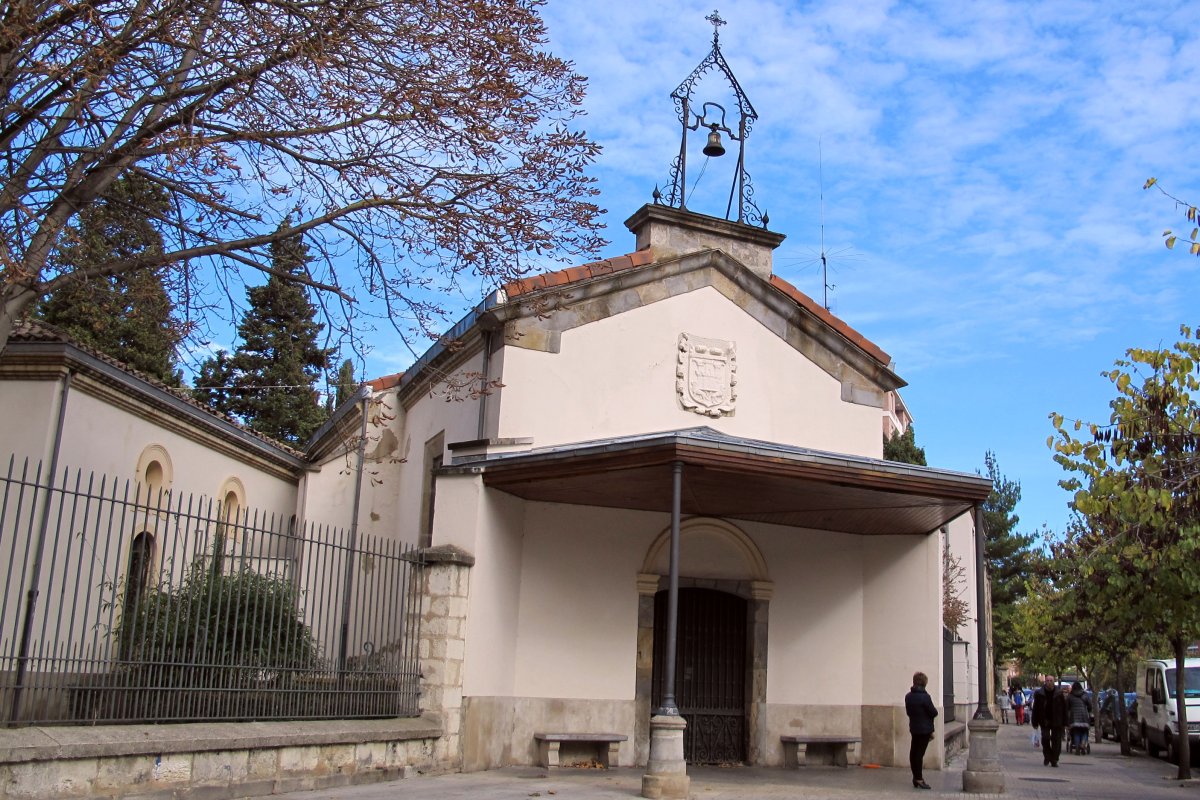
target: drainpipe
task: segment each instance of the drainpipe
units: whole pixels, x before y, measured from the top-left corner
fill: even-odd
[[[675,461],[672,466],[672,478],[671,541],[670,551],[667,626],[664,666],[664,688],[662,704],[656,713],[662,715],[679,716],[675,695],[675,678],[677,639],[677,617],[680,551],[680,520],[681,512],[682,462]]]
[[[365,385],[360,388],[361,422],[352,516],[344,580],[338,664],[339,675],[344,677],[348,651],[348,632],[351,609],[351,600],[354,564],[354,556],[356,552],[366,444],[370,388]]]
[[[68,398],[73,372],[69,367],[62,382],[47,484],[48,489],[41,512],[34,560],[31,569],[26,597],[26,607],[19,650],[10,714],[10,724],[14,725],[18,722],[20,705],[28,663],[34,618],[39,592],[40,577],[48,528],[53,486],[57,473]]]
[[[477,440],[484,440],[486,433],[487,402],[490,392],[488,384],[490,371],[491,353],[493,338],[493,333],[490,329],[483,332],[483,361],[481,369],[480,390],[480,397],[477,426]]]

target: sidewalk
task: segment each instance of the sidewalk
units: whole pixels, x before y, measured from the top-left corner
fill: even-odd
[[[1042,766],[1042,753],[1031,746],[1029,726],[1002,725],[999,734],[1006,794],[991,796],[1037,800],[1146,800],[1200,798],[1200,780],[1182,786],[1172,779],[1177,768],[1160,759],[1150,759],[1138,750],[1130,757],[1121,757],[1118,744],[1093,742],[1090,756],[1063,756],[1057,769]],[[535,767],[515,767],[485,772],[427,777],[420,776],[389,783],[287,794],[291,800],[525,800],[535,798],[562,800],[606,800],[639,797],[642,772],[636,769],[546,771]],[[933,792],[914,791],[907,769],[813,768],[796,771],[761,768],[691,767],[691,796],[696,800],[771,800],[779,798],[832,798],[849,800],[899,796],[926,797],[962,793],[962,774],[966,756],[960,755],[945,771],[925,773]]]

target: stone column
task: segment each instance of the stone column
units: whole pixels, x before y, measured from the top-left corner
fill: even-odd
[[[421,691],[420,706],[422,713],[439,716],[445,734],[435,743],[434,762],[440,770],[458,770],[462,764],[463,671],[470,567],[475,563],[472,555],[452,545],[424,549],[424,569],[421,577],[419,655],[421,674]]]
[[[991,794],[1003,793],[1005,789],[1003,775],[1000,769],[997,735],[999,723],[993,719],[974,718],[968,722],[969,748],[966,768],[963,773],[963,791],[968,793]]]
[[[680,715],[657,714],[650,719],[650,754],[646,771],[643,775],[641,796],[655,800],[662,798],[685,799],[689,797],[690,778],[686,771],[683,740],[686,721]]]

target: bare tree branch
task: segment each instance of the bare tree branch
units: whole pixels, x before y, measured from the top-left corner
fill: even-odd
[[[277,240],[284,219],[323,255],[304,282],[339,299],[322,307],[339,313],[359,306],[352,290],[360,285],[380,300],[378,308],[406,336],[432,337],[444,311],[431,297],[454,288],[464,272],[493,285],[519,276],[530,254],[564,258],[593,254],[601,244],[593,181],[585,174],[599,148],[573,127],[586,83],[569,64],[547,53],[538,0],[78,0],[12,0],[0,14],[0,152],[5,168],[0,190],[0,350],[15,320],[40,298],[82,277],[61,272],[54,256],[80,217],[123,174],[133,170],[168,192],[172,213],[154,218],[168,245],[160,255],[93,266],[97,274],[114,274],[149,266],[271,272],[262,250]],[[191,278],[177,282],[186,316],[214,306]],[[348,331],[354,320],[329,320],[331,328]]]

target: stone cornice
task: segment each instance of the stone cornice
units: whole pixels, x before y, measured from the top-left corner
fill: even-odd
[[[69,370],[75,373],[72,388],[218,452],[285,480],[295,481],[307,465],[303,458],[281,445],[260,437],[194,404],[65,342],[53,341],[22,342],[10,340],[0,360],[0,380],[60,380]]]
[[[503,329],[505,345],[557,353],[562,332],[639,307],[711,286],[841,383],[843,401],[882,407],[885,392],[905,386],[905,382],[863,346],[725,253],[710,249],[656,262],[640,267],[523,295],[508,303],[488,309],[482,318]]]

